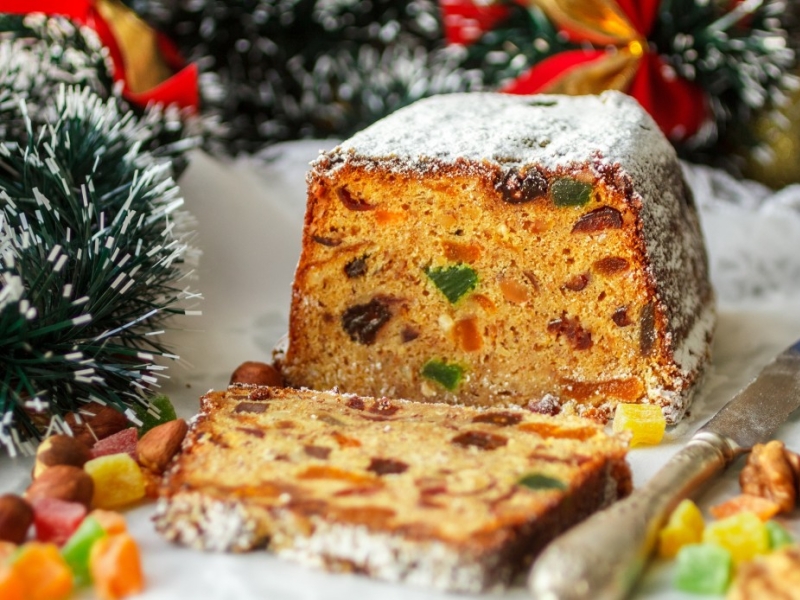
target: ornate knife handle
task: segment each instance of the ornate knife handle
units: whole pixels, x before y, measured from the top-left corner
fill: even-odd
[[[640,576],[655,545],[660,528],[679,501],[698,489],[702,484],[722,471],[741,452],[731,441],[710,432],[701,431],[692,438],[687,445],[668,461],[650,481],[627,498],[594,515],[551,543],[534,563],[528,579],[528,588],[536,600],[616,600],[626,597]]]

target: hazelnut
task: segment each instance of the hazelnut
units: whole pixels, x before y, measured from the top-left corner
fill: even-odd
[[[177,419],[157,426],[146,433],[137,443],[137,454],[139,463],[144,467],[156,473],[161,473],[179,450],[182,442],[188,430],[186,422],[182,419]]]
[[[283,386],[282,378],[278,371],[271,365],[266,363],[253,361],[247,361],[238,366],[233,373],[230,380],[231,384],[237,383],[261,385],[272,386]]]
[[[127,417],[122,413],[115,409],[109,406],[104,406],[94,415],[85,420],[85,429],[80,433],[75,438],[91,447],[97,441],[103,439],[130,427]]]
[[[33,522],[34,516],[33,510],[29,503],[22,498],[12,494],[7,494],[0,497],[0,540],[13,543],[18,545],[23,543],[26,539],[28,530]]]
[[[87,445],[69,435],[53,435],[42,441],[37,450],[33,478],[38,478],[46,468],[58,465],[70,465],[81,468],[91,457],[91,452]]]
[[[69,465],[56,465],[48,468],[36,479],[31,483],[25,494],[26,499],[31,502],[41,498],[55,498],[71,502],[79,503],[89,508],[92,500],[94,489],[94,483],[90,475],[80,468]]]

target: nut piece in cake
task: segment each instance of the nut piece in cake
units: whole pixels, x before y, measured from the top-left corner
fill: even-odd
[[[422,100],[379,121],[316,160],[308,176],[308,201],[302,251],[294,282],[288,346],[279,363],[288,385],[372,395],[482,406],[521,405],[549,395],[595,416],[610,416],[617,402],[659,404],[670,423],[683,416],[706,362],[714,320],[713,298],[697,213],[673,148],[643,109],[631,97],[612,92],[596,96],[516,96],[501,94],[451,94]]]
[[[383,579],[458,591],[478,592],[508,583],[550,539],[563,530],[631,491],[630,471],[625,459],[626,445],[589,420],[573,417],[549,417],[520,408],[487,410],[283,388],[232,386],[225,392],[211,392],[202,399],[202,408],[164,481],[156,511],[156,528],[167,538],[197,548],[240,552],[264,546],[282,556],[336,571],[352,571]]]

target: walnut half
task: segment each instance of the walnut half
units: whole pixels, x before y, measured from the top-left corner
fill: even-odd
[[[800,588],[800,548],[792,546],[774,552],[768,555],[758,557],[754,560],[740,565],[735,578],[726,596],[726,600],[732,600],[797,599]]]
[[[774,440],[764,444],[756,444],[753,448],[743,469],[740,474],[740,484],[743,493],[755,495],[771,500],[780,506],[781,512],[791,512],[795,507],[798,494],[798,480],[800,480],[800,456],[786,449],[782,442]]]

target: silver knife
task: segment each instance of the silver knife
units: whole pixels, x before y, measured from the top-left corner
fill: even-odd
[[[760,372],[756,379],[741,391],[689,440],[686,446],[670,459],[647,484],[636,490],[627,498],[596,514],[552,542],[534,563],[528,578],[528,587],[536,600],[616,600],[627,596],[640,576],[655,545],[659,531],[678,502],[699,489],[701,485],[722,472],[735,458],[748,451],[754,444],[768,441],[777,429],[800,404],[800,340],[780,354]]]

